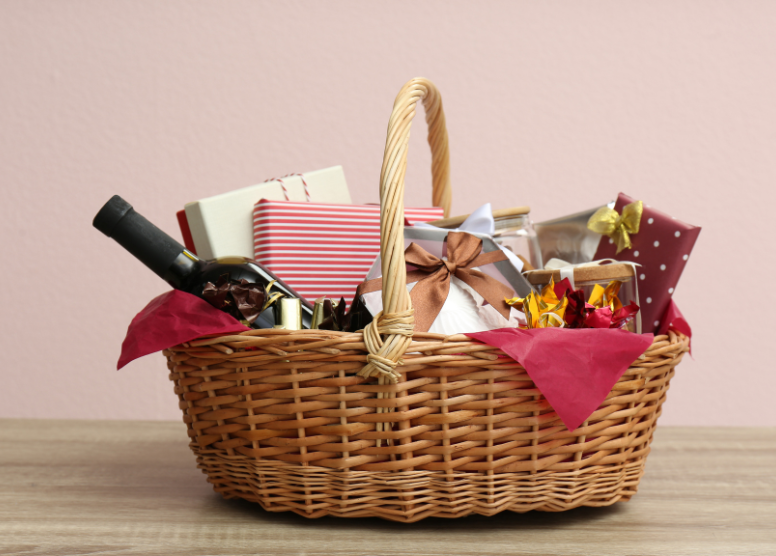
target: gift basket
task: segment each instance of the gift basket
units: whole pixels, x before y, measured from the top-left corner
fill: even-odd
[[[642,342],[590,408],[570,427],[550,402],[547,393],[573,406],[577,397],[576,378],[554,377],[552,384],[542,375],[543,356],[536,354],[541,339],[533,335],[520,353],[487,342],[487,335],[420,332],[415,324],[420,305],[411,301],[405,252],[404,192],[410,128],[419,102],[424,104],[432,157],[433,201],[448,216],[451,198],[447,133],[440,94],[432,83],[419,77],[406,84],[396,99],[389,123],[380,181],[379,292],[381,308],[361,331],[267,328],[208,335],[163,350],[199,467],[222,496],[257,502],[269,512],[291,511],[306,517],[376,517],[412,523],[430,516],[452,518],[474,514],[493,515],[503,511],[562,511],[581,506],[604,506],[630,499],[637,491],[656,425],[675,368],[689,348],[689,339],[674,326],[655,336],[612,330]],[[452,259],[459,240],[446,239],[447,257],[438,267],[456,277],[467,264]],[[585,330],[556,330],[544,335],[586,342]],[[544,303],[536,292],[520,300],[530,324],[529,306]],[[638,266],[626,266],[629,279],[637,281]],[[558,293],[566,303],[572,303],[571,289]],[[554,284],[561,272],[543,279]]]

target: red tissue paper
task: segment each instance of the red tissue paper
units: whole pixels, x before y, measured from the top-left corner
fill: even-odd
[[[689,348],[689,352],[692,357],[692,344],[691,340],[692,336],[692,332],[691,327],[679,309],[676,303],[671,299],[662,319],[660,327],[658,331],[658,335],[662,335],[667,334],[669,329],[672,329],[690,338]]]
[[[131,322],[122,345],[121,353],[116,369],[120,369],[130,362],[138,358],[206,335],[215,334],[239,333],[250,329],[231,316],[215,308],[205,301],[191,294],[176,290],[172,290],[153,299]]]
[[[669,329],[672,329],[683,334],[689,338],[692,338],[692,331],[687,321],[679,310],[677,305],[672,299],[669,304],[667,309],[663,317],[658,335],[667,334]]]
[[[579,427],[603,402],[615,384],[627,369],[653,342],[653,334],[637,334],[619,329],[571,329],[551,328],[529,329],[506,328],[467,334],[467,336],[499,348],[522,365],[532,380],[552,406],[568,429],[572,431]]]

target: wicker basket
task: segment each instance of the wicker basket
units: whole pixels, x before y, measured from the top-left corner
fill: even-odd
[[[409,523],[431,516],[454,518],[473,514],[492,515],[504,511],[561,511],[580,506],[603,506],[629,499],[637,490],[654,430],[674,369],[688,348],[687,338],[672,334],[656,337],[652,346],[625,373],[601,405],[580,428],[570,433],[523,369],[497,349],[460,335],[412,334],[412,312],[405,286],[403,227],[404,178],[410,127],[418,100],[424,103],[433,157],[434,204],[449,210],[450,198],[447,136],[439,93],[430,81],[414,78],[398,94],[390,120],[381,177],[383,289],[384,311],[362,332],[255,330],[236,335],[205,338],[164,351],[199,466],[220,494],[258,502],[269,512],[291,511],[313,519],[321,516],[358,517],[375,516]]]

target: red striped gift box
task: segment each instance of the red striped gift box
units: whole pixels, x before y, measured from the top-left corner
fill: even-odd
[[[262,199],[254,206],[254,256],[257,262],[265,266],[310,302],[324,295],[334,298],[344,297],[351,304],[357,287],[364,279],[380,250],[380,205],[344,205],[280,201]],[[443,218],[443,208],[405,208],[405,217],[410,223],[427,222]]]

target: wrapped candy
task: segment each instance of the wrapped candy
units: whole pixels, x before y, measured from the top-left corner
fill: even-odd
[[[639,313],[622,307],[630,307],[630,303],[634,301],[634,306],[639,307],[639,285],[636,279],[637,273],[637,265],[621,263],[610,259],[572,265],[553,259],[548,262],[547,269],[527,272],[526,276],[531,284],[543,291],[550,285],[559,300],[565,295],[567,300],[567,307],[563,317],[567,326],[572,328],[589,327],[608,327],[614,323],[636,333],[641,333]],[[589,308],[603,309],[590,316]],[[603,307],[609,307],[610,313],[606,311]]]
[[[311,321],[311,329],[320,329],[325,320],[330,330],[342,330],[339,325],[344,319],[344,313],[346,305],[343,297],[339,302],[324,296],[315,300],[313,315]]]
[[[551,283],[543,288],[541,294],[534,292],[529,293],[525,298],[513,298],[505,300],[507,304],[524,312],[526,322],[525,327],[530,329],[537,328],[562,327],[566,326],[564,318],[568,303],[565,293],[559,298],[554,290],[554,284],[551,279]]]
[[[230,279],[228,274],[222,274],[215,283],[208,282],[203,289],[202,297],[214,307],[227,313],[244,324],[252,325],[261,319],[260,315],[269,308],[279,299],[283,297],[283,293],[270,291],[275,281],[269,282],[265,289],[261,284],[251,283],[244,279],[238,281]],[[256,327],[261,328],[271,328],[275,321],[271,322],[262,322]]]
[[[352,332],[363,329],[371,320],[371,316],[361,302],[358,294],[355,301],[351,305],[350,310],[347,310],[347,303],[343,297],[336,301],[325,296],[316,300],[312,320],[311,328],[316,329],[336,331],[345,331]]]
[[[604,287],[596,283],[588,300],[586,302],[583,290],[574,290],[568,279],[564,278],[557,285],[551,277],[550,282],[543,288],[540,294],[533,292],[524,298],[505,299],[506,303],[525,312],[526,324],[523,328],[531,329],[556,327],[581,328],[624,328],[636,317],[640,307],[633,301],[624,306],[618,295],[622,285],[621,281],[612,281]]]

